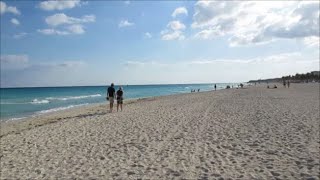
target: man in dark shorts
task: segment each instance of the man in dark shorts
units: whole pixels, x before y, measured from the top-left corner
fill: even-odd
[[[114,85],[115,84],[111,83],[111,87],[108,87],[107,92],[107,100],[111,101],[110,102],[110,113],[111,111],[112,113],[114,100],[115,96],[115,92]]]
[[[122,87],[119,87],[119,89],[116,93],[117,101],[117,111],[118,113],[119,106],[120,104],[120,108],[122,112],[123,97],[123,91]]]

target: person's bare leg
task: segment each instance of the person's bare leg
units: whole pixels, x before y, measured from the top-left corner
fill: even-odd
[[[122,104],[120,104],[120,108],[122,112]]]
[[[119,103],[117,103],[117,113],[119,108]]]
[[[110,103],[110,112],[112,112],[113,108],[113,103]]]

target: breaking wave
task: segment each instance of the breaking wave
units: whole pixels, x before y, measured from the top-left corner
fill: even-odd
[[[70,100],[81,99],[88,98],[99,97],[102,95],[100,94],[94,94],[92,95],[75,96],[61,97],[47,97],[46,100],[56,100],[65,101]]]

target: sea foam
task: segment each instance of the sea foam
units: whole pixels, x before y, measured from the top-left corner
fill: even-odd
[[[33,100],[29,103],[34,104],[46,104],[51,102],[48,100],[41,100],[35,99]]]
[[[16,118],[12,118],[8,120],[10,121],[12,121],[21,120],[26,118],[28,117],[20,117]]]
[[[72,105],[71,105],[63,107],[54,108],[46,110],[39,111],[35,114],[45,114],[47,113],[59,111],[68,109],[82,106],[87,105],[89,104],[87,103],[84,104]]]
[[[47,97],[46,100],[56,100],[65,101],[70,100],[81,99],[88,98],[99,97],[102,95],[100,94],[95,94],[91,95],[88,95],[76,96],[60,97]]]

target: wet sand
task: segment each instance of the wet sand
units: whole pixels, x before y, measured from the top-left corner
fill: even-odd
[[[217,91],[175,95],[146,99],[132,102],[125,105],[123,112],[113,113],[107,113],[107,105],[89,106],[52,114],[18,122],[1,123],[1,130],[0,179],[87,179],[91,178],[100,179],[184,179],[319,179],[320,147],[319,127],[320,123],[319,114],[319,84],[292,84],[289,89],[279,85],[277,89],[267,89],[266,86],[249,87],[245,89],[233,89]]]

